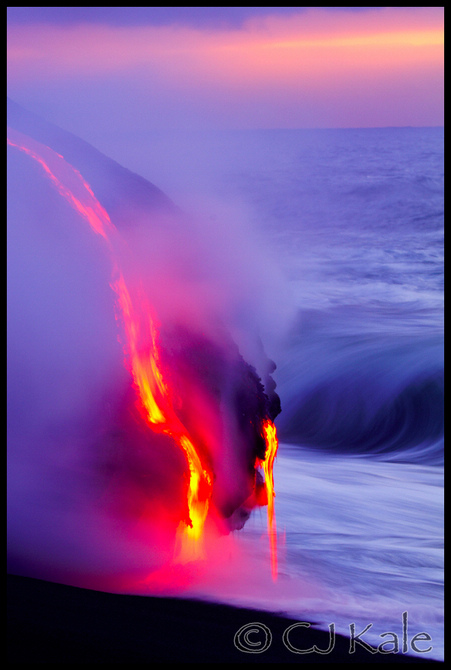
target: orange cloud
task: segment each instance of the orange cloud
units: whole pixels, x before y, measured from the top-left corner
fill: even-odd
[[[155,90],[179,92],[181,96],[198,95],[206,99],[236,97],[282,95],[293,100],[300,90],[305,95],[312,91],[327,98],[338,88],[356,91],[370,82],[384,95],[384,81],[388,92],[412,80],[417,72],[420,87],[422,77],[443,73],[443,8],[381,8],[359,12],[337,11],[315,8],[292,17],[272,16],[249,21],[240,29],[198,29],[180,26],[115,26],[80,24],[69,27],[42,25],[10,28],[8,39],[8,78],[12,87],[32,82],[67,82],[71,78],[92,80],[106,78]]]
[[[335,13],[319,8],[300,14],[297,18],[275,17],[249,22],[240,30],[205,30],[174,26],[164,27],[117,27],[81,24],[70,27],[44,25],[11,28],[8,38],[8,60],[11,76],[27,76],[27,69],[43,76],[55,77],[73,72],[89,75],[103,75],[113,72],[122,73],[130,68],[143,67],[157,68],[162,66],[176,78],[190,67],[200,73],[213,73],[217,76],[247,78],[278,70],[282,73],[287,68],[296,72],[307,57],[318,69],[332,67],[334,53],[342,62],[351,62],[352,57],[358,57],[360,66],[362,56],[369,64],[373,57],[385,54],[395,60],[400,57],[405,60],[410,56],[417,61],[419,57],[441,59],[444,39],[442,22],[439,13],[429,11],[440,8],[408,8],[386,8],[360,13]]]

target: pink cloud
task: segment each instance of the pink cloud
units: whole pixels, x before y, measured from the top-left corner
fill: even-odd
[[[443,8],[420,8],[384,8],[356,13],[332,12],[318,7],[294,17],[271,16],[250,20],[240,29],[198,29],[180,26],[114,26],[82,24],[66,27],[45,25],[10,28],[8,39],[8,74],[12,90],[40,80],[53,84],[83,77],[90,81],[107,78],[120,85],[121,81],[152,89],[163,96],[171,92],[205,101],[214,109],[218,99],[229,104],[232,118],[237,115],[237,104],[253,97],[256,105],[275,94],[288,101],[302,100],[324,104],[338,87],[350,94],[366,88],[369,80],[384,95],[388,95],[397,80],[399,87],[406,87],[406,96],[412,95],[412,76],[418,75],[417,89],[430,84],[423,76],[443,72]],[[441,95],[436,91],[432,94],[437,103],[436,118],[440,117]],[[292,122],[286,119],[282,125]]]

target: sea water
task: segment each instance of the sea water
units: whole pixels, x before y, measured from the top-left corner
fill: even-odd
[[[278,355],[278,387],[284,409],[279,420],[279,434],[291,444],[282,443],[276,472],[278,525],[285,532],[287,569],[324,585],[329,596],[310,613],[348,633],[350,623],[374,624],[365,636],[377,645],[384,639],[375,635],[399,629],[403,611],[408,613],[411,631],[430,633],[431,657],[442,658],[443,513],[442,463],[443,449],[443,130],[408,128],[279,133],[271,133],[263,145],[274,150],[275,157],[232,182],[256,205],[263,227],[284,259],[299,308],[298,318]]]

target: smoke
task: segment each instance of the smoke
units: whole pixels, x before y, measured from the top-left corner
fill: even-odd
[[[10,570],[19,573],[99,588],[121,589],[120,583],[162,569],[175,553],[180,520],[189,521],[187,460],[170,435],[150,430],[143,418],[136,386],[132,379],[130,359],[113,279],[119,268],[136,303],[142,312],[148,304],[157,323],[164,383],[171,389],[171,407],[198,448],[201,457],[213,473],[214,483],[208,533],[218,534],[243,524],[254,504],[255,459],[265,457],[262,422],[278,413],[278,403],[271,384],[264,388],[273,367],[257,338],[258,331],[270,328],[265,294],[271,283],[260,278],[268,267],[264,255],[231,206],[217,208],[213,219],[197,206],[188,214],[181,212],[155,188],[76,139],[12,107],[9,121],[50,161],[62,185],[58,187],[40,162],[15,145],[8,148],[8,481]],[[86,212],[93,202],[79,182],[86,178],[96,197],[106,206],[114,230],[107,239],[93,230],[65,191],[84,201]]]

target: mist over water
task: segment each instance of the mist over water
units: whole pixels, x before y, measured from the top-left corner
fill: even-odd
[[[258,324],[278,368],[275,374],[285,409],[277,421],[283,438],[323,447],[347,450],[392,452],[429,445],[429,458],[440,459],[442,454],[443,284],[443,130],[439,128],[389,128],[385,129],[348,130],[254,131],[211,133],[150,133],[144,146],[130,133],[122,142],[104,137],[102,147],[122,160],[128,159],[136,170],[155,181],[159,174],[166,190],[178,200],[191,204],[199,193],[228,223],[223,224],[233,247],[243,249],[240,260],[266,279],[263,290],[268,318]],[[258,254],[263,247],[267,258]]]
[[[375,626],[365,639],[380,645],[380,633],[400,629],[401,613],[408,611],[412,633],[425,631],[432,636],[432,658],[442,658],[443,295],[443,129],[386,129],[327,131],[255,131],[208,134],[150,134],[146,137],[98,138],[97,148],[161,188],[187,214],[190,224],[170,238],[148,236],[145,216],[127,238],[139,258],[152,258],[154,269],[177,238],[176,255],[190,263],[178,263],[175,283],[164,277],[171,310],[195,311],[197,320],[214,310],[227,325],[244,358],[262,374],[266,359],[259,343],[278,366],[274,374],[283,409],[276,422],[281,440],[275,471],[280,578],[271,582],[265,510],[256,509],[242,531],[208,541],[210,561],[181,566],[158,584],[126,580],[116,589],[149,594],[158,590],[267,608],[326,625],[335,621],[338,631],[349,634],[349,623]],[[89,470],[89,428],[97,412],[88,399],[106,391],[112,404],[125,374],[113,314],[106,309],[109,272],[108,259],[85,238],[73,213],[77,234],[58,227],[62,204],[55,197],[45,223],[56,237],[41,236],[43,197],[38,188],[30,197],[33,207],[18,201],[10,218],[24,227],[11,229],[10,323],[22,325],[10,338],[9,363],[22,374],[9,379],[9,399],[15,408],[9,430],[21,425],[23,457],[13,461],[25,495],[18,514],[28,518],[34,487],[49,473],[48,453],[53,454],[52,501],[62,497],[61,471]],[[143,527],[132,533],[125,522],[115,537],[123,538],[116,548],[108,537],[109,519],[87,515],[90,535],[97,538],[87,556],[72,555],[67,542],[67,572],[82,559],[93,573],[102,568],[105,546],[112,552],[110,569],[141,575],[146,562],[158,571],[168,556],[149,557],[148,543],[166,548],[168,539]],[[44,460],[36,452],[36,427],[49,401],[39,377],[50,372],[63,383],[52,386],[52,401],[62,432],[74,416],[83,416],[86,433],[73,432],[64,456],[43,447]],[[79,489],[70,531],[52,507],[56,532],[38,520],[31,547],[40,548],[45,532],[53,537],[81,533],[93,496],[90,486],[81,508]],[[32,169],[22,157],[14,157],[11,172],[25,178]],[[188,277],[194,298],[189,302],[183,286]],[[27,337],[39,320],[39,340]],[[27,266],[26,287],[17,268]],[[22,429],[21,407],[28,414],[26,429]],[[73,248],[85,268],[81,276]],[[89,357],[79,355],[89,340]],[[52,439],[57,443],[61,435],[54,427]],[[60,248],[72,249],[61,257]],[[85,326],[77,326],[83,313]]]
[[[286,320],[266,322],[266,347],[278,366],[275,374],[283,410],[277,421],[281,443],[275,471],[277,524],[283,541],[278,585],[252,586],[250,575],[225,595],[217,584],[210,584],[210,592],[231,601],[282,610],[301,618],[335,624],[347,636],[350,622],[373,625],[368,637],[377,646],[382,632],[399,629],[402,612],[408,611],[411,625],[431,634],[434,659],[443,657],[443,419],[443,128],[389,128],[385,129],[322,131],[255,131],[202,135],[149,135],[149,144],[158,148],[153,156],[138,150],[131,135],[124,146],[109,144],[119,157],[128,144],[135,168],[154,180],[160,167],[167,191],[189,201],[191,189],[207,193],[211,202],[233,204],[260,241],[283,278],[270,302],[276,315],[282,299],[287,300]],[[237,538],[256,560],[264,551],[259,544],[265,520],[254,515]]]

